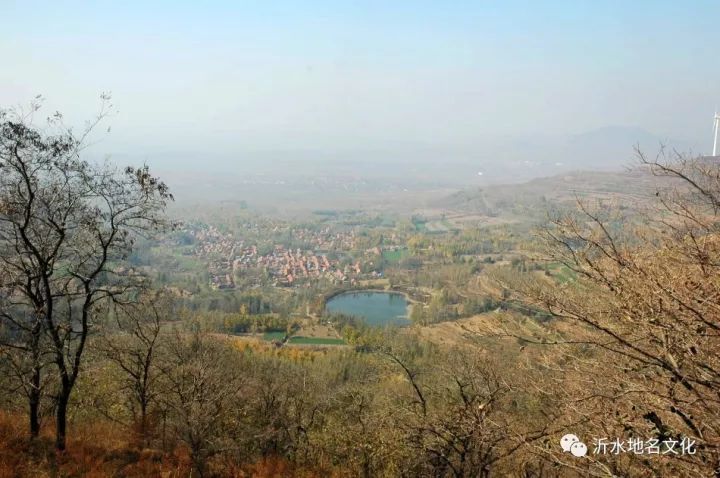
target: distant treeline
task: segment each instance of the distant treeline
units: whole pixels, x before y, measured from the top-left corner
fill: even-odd
[[[201,312],[214,311],[230,313],[237,311],[244,315],[268,314],[272,311],[274,312],[277,308],[272,306],[269,299],[258,294],[235,291],[229,291],[222,293],[218,293],[215,291],[203,291],[188,298],[183,297],[176,299],[183,307],[195,312]]]
[[[273,332],[289,332],[294,327],[294,322],[288,317],[272,314],[250,315],[239,313],[232,313],[213,312],[209,313],[202,313],[196,316],[196,323],[204,330],[232,334],[258,333]]]

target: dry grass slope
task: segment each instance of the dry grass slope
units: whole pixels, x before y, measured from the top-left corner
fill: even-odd
[[[128,433],[108,422],[98,421],[74,427],[66,452],[59,454],[53,448],[53,428],[45,427],[39,439],[33,443],[27,438],[26,427],[27,418],[22,415],[0,411],[0,478],[50,477],[87,478],[125,477],[132,478],[160,477],[167,478],[192,477],[192,467],[188,451],[181,447],[166,451],[151,449],[140,449],[134,445]],[[255,463],[235,463],[219,460],[211,464],[211,476],[262,478],[276,478],[292,476],[306,478],[334,476],[344,476],[341,470],[320,470],[298,469],[281,458],[268,458]]]

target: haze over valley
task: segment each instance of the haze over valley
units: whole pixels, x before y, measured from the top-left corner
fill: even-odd
[[[575,2],[364,1],[52,2],[1,2],[0,77],[0,477],[493,478],[719,476],[720,462],[720,115],[712,109],[720,97],[717,28],[720,4],[708,1]]]

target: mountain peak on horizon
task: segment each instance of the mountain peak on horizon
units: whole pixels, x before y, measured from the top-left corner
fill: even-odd
[[[616,143],[621,142],[625,143],[629,141],[631,145],[648,141],[652,141],[658,144],[665,141],[662,137],[642,127],[634,125],[609,125],[590,130],[585,132],[573,135],[570,139],[570,143],[582,142],[590,140],[595,141],[601,141],[605,143]]]

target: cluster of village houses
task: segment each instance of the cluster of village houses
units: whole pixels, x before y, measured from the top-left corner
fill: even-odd
[[[232,266],[233,272],[239,274],[244,269],[259,267],[269,272],[277,281],[278,285],[292,285],[299,280],[310,278],[324,278],[336,282],[343,282],[354,279],[361,274],[361,268],[359,263],[351,264],[341,268],[338,260],[331,260],[325,255],[315,253],[311,251],[289,250],[277,244],[271,253],[263,255],[258,254],[255,246],[242,249],[240,254],[236,254]]]
[[[330,259],[323,253],[298,249],[288,249],[281,245],[276,245],[269,253],[261,254],[256,245],[247,245],[241,240],[234,239],[232,235],[223,233],[213,226],[193,228],[183,231],[193,236],[195,240],[194,254],[199,257],[211,259],[209,263],[210,286],[216,289],[235,289],[235,277],[240,275],[245,271],[258,268],[266,271],[274,280],[276,285],[291,286],[305,279],[326,279],[336,283],[355,282],[362,272],[359,262],[342,266],[338,260]],[[333,232],[328,229],[316,231],[305,229],[291,230],[293,240],[311,245],[319,250],[334,251],[350,249],[353,245],[353,232]]]

